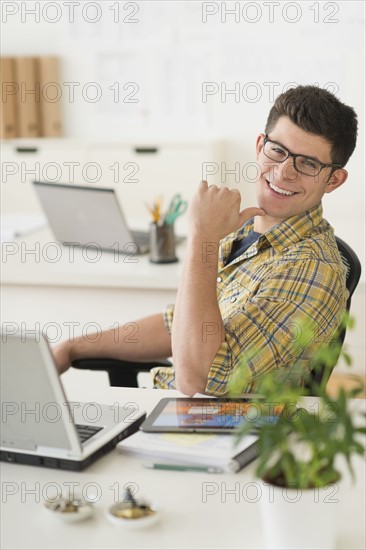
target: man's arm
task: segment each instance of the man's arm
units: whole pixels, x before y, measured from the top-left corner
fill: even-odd
[[[200,234],[190,235],[175,307],[172,329],[172,346],[176,385],[177,389],[188,395],[192,395],[197,392],[203,392],[207,381],[207,375],[213,359],[221,345],[225,335],[222,319],[217,300],[216,288],[217,282],[218,240],[204,241]],[[215,327],[209,339],[203,339],[203,329],[208,326]]]
[[[101,357],[137,361],[144,361],[155,360],[172,356],[170,335],[164,324],[163,317],[161,312],[121,326],[116,329],[101,332],[95,342],[91,342],[93,335],[89,335],[87,339],[82,336],[76,338],[72,341],[65,341],[52,349],[58,370],[60,374],[68,369],[73,360],[81,358],[96,358]]]
[[[188,395],[204,391],[207,383],[207,377],[213,360],[225,337],[225,331],[217,299],[216,289],[217,279],[219,241],[230,233],[243,225],[247,220],[255,215],[263,215],[264,211],[258,208],[249,208],[240,212],[240,195],[239,190],[209,186],[204,180],[200,185],[190,207],[189,216],[189,229],[188,246],[177,296],[172,329],[172,347],[177,389]],[[203,337],[203,329],[208,326],[215,327],[215,332],[206,341]]]

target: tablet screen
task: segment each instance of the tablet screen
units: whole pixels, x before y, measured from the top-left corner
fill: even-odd
[[[218,431],[224,432],[231,431],[245,421],[253,423],[253,432],[263,423],[276,422],[282,409],[281,405],[263,404],[254,403],[251,399],[221,399],[199,398],[167,398],[161,400],[157,406],[142,424],[141,429],[145,431],[164,431],[168,432],[201,431],[213,432]]]

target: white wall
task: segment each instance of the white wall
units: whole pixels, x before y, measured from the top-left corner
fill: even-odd
[[[116,139],[134,134],[144,135],[146,140],[160,134],[171,136],[183,133],[196,136],[213,133],[231,140],[227,151],[227,168],[233,168],[239,161],[241,169],[254,159],[254,140],[265,124],[266,116],[275,96],[291,83],[316,83],[335,92],[338,97],[355,108],[361,122],[357,149],[348,166],[350,175],[346,185],[324,200],[325,215],[336,228],[336,233],[353,243],[364,264],[365,257],[364,124],[364,3],[351,1],[331,2],[200,2],[194,1],[92,2],[72,2],[2,2],[2,55],[32,55],[53,54],[62,57],[63,107],[66,137]],[[254,202],[254,184],[249,183],[241,176],[239,185],[233,175],[227,177],[227,184],[240,187],[247,202]],[[205,82],[213,83],[211,89],[216,93],[203,100],[202,90]],[[240,95],[232,94],[222,97],[220,91],[236,89]],[[75,86],[75,100],[69,100],[71,81]],[[96,89],[91,82],[96,83],[101,99],[92,103]],[[117,86],[119,90],[119,101],[114,103]],[[214,179],[219,183],[223,177],[220,172]]]

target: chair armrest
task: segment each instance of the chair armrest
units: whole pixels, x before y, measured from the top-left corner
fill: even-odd
[[[78,369],[98,371],[104,370],[108,372],[111,386],[134,387],[138,387],[137,380],[137,376],[139,372],[147,372],[154,367],[164,366],[167,367],[172,367],[172,363],[167,359],[145,362],[136,362],[106,358],[86,358],[74,360],[71,364],[71,366]]]

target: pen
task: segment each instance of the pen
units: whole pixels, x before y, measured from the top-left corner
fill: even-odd
[[[154,223],[158,224],[161,220],[162,216],[161,214],[162,202],[162,197],[157,197],[154,201],[152,207],[145,203],[145,205],[151,215],[153,219],[153,223]]]
[[[150,469],[162,470],[177,471],[186,471],[201,472],[213,474],[218,473],[223,473],[223,468],[211,467],[190,466],[180,465],[167,464],[155,463],[144,463],[143,466]]]

